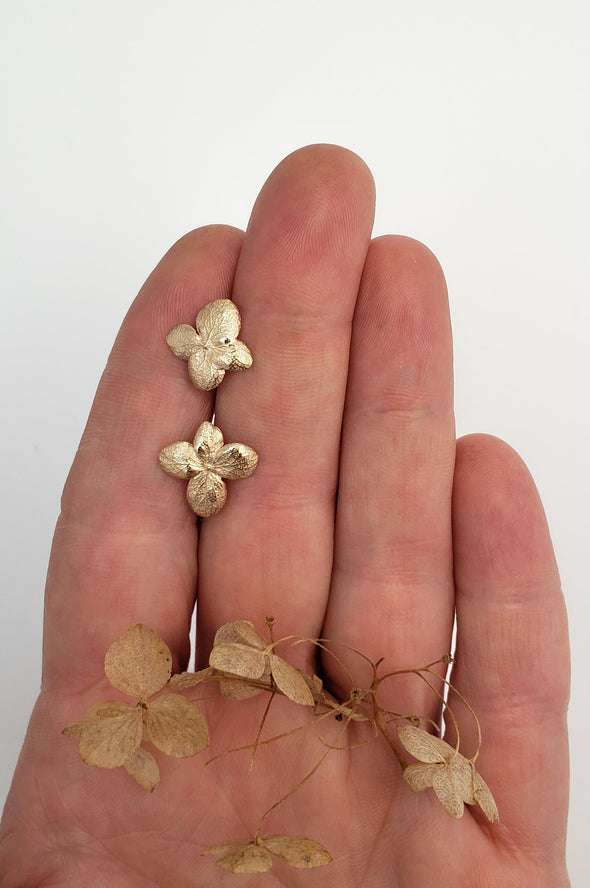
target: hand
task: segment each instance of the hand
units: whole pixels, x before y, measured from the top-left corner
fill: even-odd
[[[404,237],[371,238],[374,184],[362,161],[341,149],[317,145],[292,154],[273,173],[256,203],[247,234],[221,225],[197,230],[177,242],[152,274],[126,317],[114,347],[64,492],[48,575],[42,686],[5,811],[0,844],[1,888],[131,888],[227,885],[306,885],[501,888],[511,885],[559,888],[568,884],[564,861],[567,776],[568,643],[565,612],[545,518],[531,478],[517,455],[498,439],[477,435],[454,441],[451,335],[444,279],[436,260],[424,246]],[[319,754],[315,728],[264,747],[250,776],[247,753],[231,753],[204,767],[209,751],[185,760],[159,757],[163,780],[151,796],[120,769],[105,771],[83,765],[74,741],[60,732],[97,702],[117,696],[104,678],[103,659],[109,643],[139,621],[158,631],[173,651],[176,671],[187,667],[190,618],[198,589],[198,663],[206,664],[215,629],[228,620],[246,618],[263,631],[265,616],[275,617],[277,633],[335,638],[394,668],[423,665],[449,651],[455,610],[458,634],[453,682],[477,710],[484,742],[476,765],[497,799],[501,822],[490,825],[477,808],[467,808],[461,821],[448,817],[431,790],[413,794],[387,744],[375,742],[331,754],[321,769],[268,818],[268,832],[306,835],[327,845],[335,860],[326,868],[302,872],[279,862],[264,876],[226,874],[200,853],[207,845],[251,834],[262,812],[300,779]],[[158,450],[175,440],[189,440],[214,407],[225,440],[251,444],[261,457],[253,477],[231,484],[225,509],[197,527],[180,482],[165,475],[157,463]],[[242,337],[255,355],[252,369],[228,375],[216,393],[199,392],[165,344],[166,333],[212,299],[232,297],[242,313]],[[252,741],[264,703],[224,701],[207,685],[203,704],[211,729],[213,753]],[[391,684],[387,704],[394,710],[437,713],[436,699],[405,683]],[[278,700],[272,731],[289,730],[308,711]],[[458,708],[461,743],[473,750],[477,742],[469,713]],[[339,691],[333,660],[322,662],[326,686]]]

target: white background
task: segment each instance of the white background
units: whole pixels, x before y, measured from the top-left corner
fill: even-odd
[[[0,657],[0,803],[5,796],[39,681],[43,582],[61,489],[116,330],[134,294],[163,252],[186,230],[212,221],[244,226],[257,191],[272,168],[291,150],[314,141],[336,142],[357,151],[371,167],[379,189],[375,233],[402,232],[426,242],[438,256],[448,278],[455,336],[458,432],[487,431],[506,438],[528,461],[544,498],[560,563],[571,623],[574,671],[571,717],[573,776],[569,856],[573,886],[588,885],[590,812],[586,741],[590,727],[588,683],[589,418],[590,52],[587,0],[498,0],[484,4],[471,0],[357,1],[207,0],[52,0],[2,0],[0,21],[2,217],[0,223],[2,442]]]

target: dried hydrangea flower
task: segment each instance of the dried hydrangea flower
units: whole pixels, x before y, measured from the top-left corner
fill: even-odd
[[[211,846],[201,853],[207,855],[218,856],[217,865],[233,873],[254,873],[267,871],[272,865],[271,854],[279,857],[292,867],[299,868],[309,868],[327,865],[333,859],[326,848],[316,841],[300,836],[274,835],[251,840],[230,841]]]
[[[421,762],[412,764],[404,770],[403,776],[413,791],[417,792],[432,787],[440,802],[450,815],[456,818],[462,817],[464,810],[464,804],[479,804],[487,818],[493,823],[499,819],[496,803],[488,786],[476,770],[473,763],[458,752],[455,748],[439,738],[418,727],[410,725],[398,726],[398,736],[405,749]]]
[[[208,421],[199,426],[193,443],[185,442],[176,442],[164,448],[159,455],[159,462],[164,470],[175,477],[189,480],[186,495],[189,503],[196,514],[202,517],[208,517],[219,511],[225,503],[227,494],[226,486],[223,479],[231,480],[249,477],[255,470],[258,460],[258,454],[248,445],[233,443],[225,445],[221,430]]]
[[[196,329],[187,324],[178,325],[167,335],[166,342],[175,355],[187,361],[190,378],[197,387],[206,391],[216,388],[222,381],[227,370],[243,370],[252,366],[252,356],[247,346],[237,339],[240,330],[241,320],[237,307],[228,299],[220,299],[207,304],[199,313],[196,320]]]
[[[266,683],[267,677],[271,675],[277,688],[290,699],[302,705],[315,706],[314,694],[304,674],[273,652],[274,645],[268,642],[256,632],[251,622],[242,620],[226,624],[217,631],[209,660],[209,665],[227,674]]]
[[[142,624],[136,624],[111,644],[105,657],[105,673],[112,686],[126,695],[137,698],[137,704],[130,704],[120,700],[96,704],[87,712],[82,723],[67,726],[62,733],[78,738],[80,756],[89,765],[104,768],[123,766],[138,783],[152,792],[159,780],[159,769],[154,757],[140,745],[145,738],[167,755],[178,757],[193,756],[207,747],[209,741],[206,721],[195,705],[180,695],[168,693],[149,700],[168,683],[171,675],[172,655],[166,644],[155,631]]]

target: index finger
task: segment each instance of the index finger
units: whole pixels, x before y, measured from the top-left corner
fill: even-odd
[[[140,620],[161,633],[182,662],[188,655],[188,635],[196,590],[197,562],[197,531],[195,518],[179,489],[178,482],[163,473],[157,459],[160,449],[174,440],[191,440],[200,422],[211,417],[213,395],[196,390],[188,378],[186,364],[172,357],[164,338],[173,327],[183,322],[194,324],[198,309],[213,299],[229,297],[243,233],[229,227],[217,226],[197,230],[184,237],[168,252],[146,282],[126,316],[105,369],[64,493],[53,544],[47,583],[44,636],[44,683],[94,681],[108,644],[124,630]]]

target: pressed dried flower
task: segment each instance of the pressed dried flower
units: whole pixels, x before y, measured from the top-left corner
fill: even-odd
[[[292,867],[299,868],[312,868],[326,865],[332,861],[332,857],[326,848],[318,842],[301,836],[274,835],[251,840],[231,841],[212,846],[201,852],[207,855],[218,856],[217,865],[231,872],[244,873],[265,872],[272,866],[272,854],[279,857]]]
[[[158,634],[144,624],[137,624],[126,632],[110,646],[105,657],[105,672],[111,685],[125,694],[138,698],[136,706],[119,700],[95,704],[86,714],[82,723],[68,726],[62,733],[78,739],[80,756],[88,765],[104,768],[114,768],[122,765],[144,788],[153,791],[159,780],[158,766],[152,755],[139,746],[145,738],[166,754],[175,757],[193,756],[208,746],[208,731],[205,719],[195,705],[177,694],[163,694],[148,702],[152,696],[163,689],[170,679],[172,658],[170,651]]]
[[[266,682],[269,672],[278,690],[293,701],[302,705],[315,706],[314,694],[304,674],[282,658],[273,653],[273,644],[265,641],[256,631],[250,621],[235,621],[222,627],[216,634],[208,665],[227,674],[253,680]]]
[[[499,819],[497,807],[491,791],[471,761],[458,752],[455,748],[441,739],[416,726],[405,725],[398,727],[398,736],[405,749],[421,762],[409,765],[404,771],[404,777],[413,791],[417,792],[432,787],[440,802],[450,815],[456,818],[462,817],[464,810],[464,804],[479,804],[488,820],[494,822]]]
[[[197,387],[206,391],[216,388],[222,381],[227,370],[244,370],[252,366],[252,356],[247,346],[237,339],[241,325],[240,315],[234,303],[227,299],[220,299],[207,304],[199,313],[196,320],[196,329],[187,324],[178,325],[166,336],[166,342],[175,355],[187,361],[190,378]]]
[[[199,427],[192,443],[182,441],[171,444],[162,449],[159,455],[159,461],[163,469],[169,474],[182,479],[189,479],[186,495],[189,503],[196,514],[202,517],[208,517],[219,511],[225,503],[227,494],[226,487],[223,479],[231,480],[249,477],[255,471],[258,461],[258,455],[250,446],[239,443],[232,443],[225,445],[221,430],[209,422],[204,422]]]

